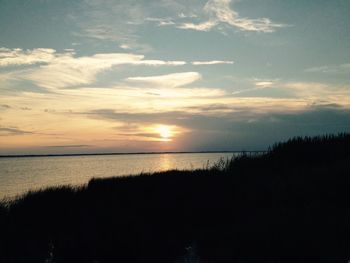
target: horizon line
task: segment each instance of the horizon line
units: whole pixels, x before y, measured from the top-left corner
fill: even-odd
[[[157,154],[184,154],[205,153],[265,153],[268,151],[266,150],[223,150],[219,151],[218,150],[214,151],[175,151],[153,152],[128,152],[124,153],[120,152],[104,153],[77,153],[55,154],[26,154],[4,155],[0,155],[0,158],[9,158],[40,157],[51,157],[78,156],[95,156],[116,155],[136,155]]]

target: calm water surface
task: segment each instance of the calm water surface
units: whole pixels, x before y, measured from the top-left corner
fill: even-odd
[[[230,153],[188,153],[186,154],[144,154],[122,155],[86,156],[68,156],[44,157],[0,158],[0,198],[7,197],[13,197],[29,190],[58,185],[80,185],[85,184],[92,178],[99,178],[115,176],[130,175],[173,169],[193,169],[206,167],[208,162],[211,165],[221,158],[229,158],[234,155]]]

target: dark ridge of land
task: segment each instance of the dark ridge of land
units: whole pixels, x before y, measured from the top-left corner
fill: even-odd
[[[247,150],[249,151],[243,150],[240,151],[234,150],[230,151],[177,151],[155,152],[139,152],[117,153],[84,153],[68,154],[70,153],[64,154],[36,154],[14,155],[0,155],[0,158],[10,158],[41,157],[49,157],[80,156],[97,156],[116,155],[135,155],[156,154],[185,154],[206,153],[245,153],[250,154],[248,153],[254,154],[265,153],[268,151],[264,150]]]
[[[104,179],[92,179],[87,186],[75,188],[69,187],[57,187],[29,193],[12,201],[3,201],[0,207],[0,262],[75,262],[150,262],[154,263],[175,262],[197,262],[212,263],[238,262],[242,263],[273,262],[282,263],[309,262],[346,263],[350,258],[350,207],[349,203],[350,175],[349,171],[350,155],[350,133],[316,137],[294,138],[286,142],[275,144],[266,154],[250,156],[243,154],[230,161],[222,160],[211,168],[192,171],[172,171],[129,177],[119,177]]]

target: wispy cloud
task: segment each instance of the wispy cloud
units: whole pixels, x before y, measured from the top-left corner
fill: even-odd
[[[13,127],[0,127],[0,136],[18,135],[33,134],[33,132],[23,130]]]
[[[275,83],[271,81],[258,81],[254,84],[258,87],[269,87],[273,85]]]
[[[196,65],[209,65],[224,64],[234,64],[234,61],[225,61],[217,60],[213,60],[211,61],[195,61],[191,62],[191,64]]]
[[[347,64],[333,65],[328,65],[317,67],[312,67],[305,70],[305,72],[318,73],[349,73],[350,71],[350,63],[345,63]]]
[[[127,1],[99,0],[88,0],[80,2],[80,8],[74,13],[68,15],[68,19],[74,23],[81,30],[74,32],[74,35],[83,38],[87,38],[100,41],[110,41],[115,42],[119,45],[127,46],[134,50],[141,52],[149,52],[153,50],[150,44],[142,43],[138,32],[139,27],[147,16],[148,12],[146,7],[142,2],[134,1],[131,2]]]
[[[38,86],[51,90],[91,84],[96,81],[98,74],[104,71],[110,70],[114,67],[119,66],[131,65],[136,66],[181,66],[188,63],[181,60],[172,61],[152,59],[153,60],[145,59],[144,55],[129,53],[106,53],[96,54],[89,56],[77,56],[73,48],[60,53],[53,49],[48,49],[40,48],[29,50],[0,48],[0,67],[11,67],[31,65],[30,67],[19,71],[13,71],[6,73],[0,75],[0,80],[7,81],[12,79],[21,80],[29,80],[33,82]],[[184,73],[176,73],[162,76],[146,77],[137,77],[129,78],[128,80],[143,82],[161,82],[169,87],[185,85],[194,81],[200,78],[200,74],[195,72],[186,72]],[[215,60],[209,61],[198,61],[188,62],[193,65],[206,65],[233,64],[233,61]],[[122,46],[127,50],[128,46]]]
[[[163,87],[177,87],[187,85],[192,83],[200,79],[201,79],[201,75],[197,72],[183,72],[181,73],[176,73],[164,75],[155,76],[139,77],[130,77],[126,79],[128,81],[137,82],[139,83],[150,84]]]
[[[44,146],[42,147],[55,148],[81,148],[90,147],[93,145],[50,145],[48,146]]]
[[[165,26],[174,25],[175,23],[172,18],[159,18],[149,17],[144,19],[146,20],[145,21],[155,22],[159,25],[157,26]]]
[[[191,13],[184,13],[182,12],[178,14],[178,17],[181,18],[194,18],[198,17],[195,13],[189,12]]]
[[[339,107],[350,108],[350,91],[349,86],[339,85],[334,85],[326,83],[318,82],[286,81],[288,82],[279,81],[275,81],[273,84],[265,86],[265,88],[270,87],[276,90],[281,90],[288,94],[287,96],[293,97],[297,99],[304,99],[311,105],[338,105]]]
[[[189,29],[201,31],[208,31],[221,23],[238,29],[244,31],[269,32],[274,32],[278,28],[285,27],[286,25],[278,23],[273,22],[268,18],[255,18],[255,19],[244,17],[240,17],[237,11],[233,10],[230,5],[232,0],[209,0],[205,5],[203,9],[204,13],[209,16],[209,20],[204,22],[198,23],[183,23],[176,27],[183,29]]]
[[[24,65],[31,65],[41,63],[47,63],[55,59],[56,55],[56,51],[53,49],[43,48],[39,48],[31,50],[25,50],[18,48],[12,49],[1,47],[0,50],[0,66]]]
[[[262,88],[271,87],[275,85],[277,82],[278,84],[278,79],[254,79],[253,82],[254,80],[254,85],[258,88]]]
[[[131,49],[132,49],[132,47],[126,44],[123,44],[119,45],[119,47],[126,50]]]
[[[253,78],[251,79],[247,79],[240,84],[245,88],[235,90],[231,93],[234,97],[241,98],[246,98],[259,97],[267,99],[278,98],[299,101],[304,101],[308,105],[337,105],[344,108],[350,108],[350,92],[349,85],[345,85],[333,84],[322,82],[292,81],[288,81],[280,79],[273,79]]]
[[[232,78],[237,86],[242,86],[245,88],[241,88],[233,91],[231,94],[235,96],[243,96],[243,97],[248,93],[261,90],[269,88],[275,88],[281,83],[279,83],[279,79],[272,79],[256,78],[240,79],[237,85],[237,80],[234,78]]]
[[[6,109],[10,109],[12,107],[6,104],[2,104],[1,103],[0,108]]]
[[[20,76],[15,77],[18,79],[23,79],[30,80],[37,84],[38,86],[51,89],[68,87],[89,84],[95,81],[98,74],[104,71],[109,70],[115,66],[127,65],[142,66],[178,66],[185,65],[186,61],[176,61],[150,60],[144,59],[144,55],[140,55],[129,53],[119,53],[97,54],[89,56],[76,57],[74,51],[70,50],[63,53],[58,53],[52,49],[35,49],[31,50],[11,49],[2,48],[0,51],[0,66],[4,67],[13,65],[20,66],[40,63],[40,67],[35,67],[21,72]]]
[[[210,31],[213,27],[217,25],[219,23],[216,21],[206,21],[208,22],[198,23],[200,24],[188,23],[184,23],[177,26],[178,28],[183,29],[188,29],[200,31]]]
[[[350,105],[350,91],[347,87],[334,85],[330,85],[325,83],[313,82],[287,82],[285,83],[279,83],[280,87],[291,91],[295,96],[300,97],[306,98],[310,100],[310,102],[317,102],[319,101],[329,103],[335,103],[349,107]]]

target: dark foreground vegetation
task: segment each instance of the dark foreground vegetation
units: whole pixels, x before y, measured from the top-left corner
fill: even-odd
[[[91,180],[87,186],[74,189],[69,187],[53,188],[27,194],[12,202],[3,202],[0,208],[0,262],[150,262],[154,263],[179,262],[213,262],[217,263],[232,262],[319,262],[346,263],[350,258],[350,134],[342,134],[335,136],[297,138],[273,146],[266,154],[259,156],[241,156],[229,162],[221,162],[211,169],[191,171],[174,171],[130,177]]]

